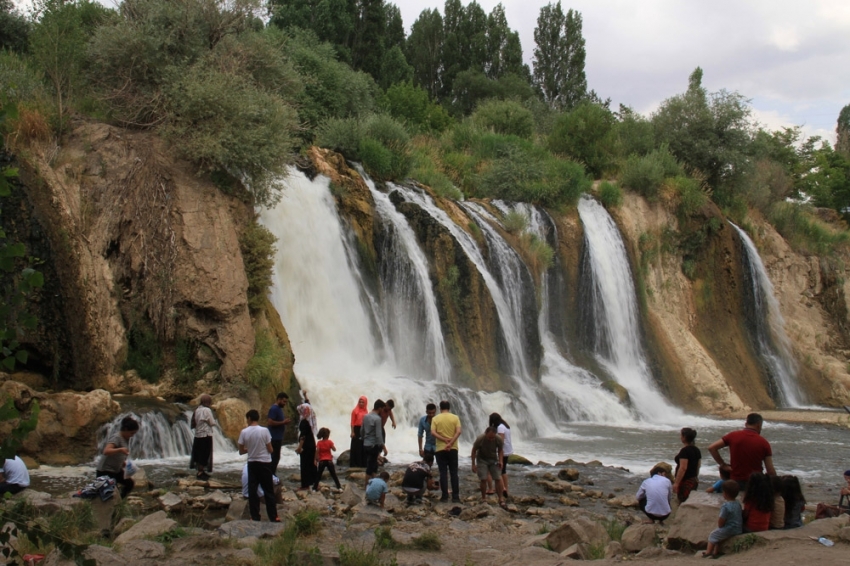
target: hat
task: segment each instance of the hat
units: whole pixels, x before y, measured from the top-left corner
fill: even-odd
[[[667,474],[672,474],[672,466],[668,463],[664,462],[660,462],[653,466],[652,470],[659,468],[663,469]]]
[[[850,476],[850,470],[846,470],[844,473],[844,476]]]

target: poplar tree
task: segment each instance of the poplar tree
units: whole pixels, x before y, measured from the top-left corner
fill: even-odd
[[[585,72],[585,41],[582,34],[582,18],[580,13],[571,9],[564,15],[559,0],[557,4],[549,4],[541,8],[534,34],[536,46],[534,52],[534,83],[540,90],[546,102],[553,108],[569,111],[587,97],[587,84]]]
[[[441,61],[443,50],[443,33],[444,25],[442,16],[437,9],[427,9],[422,12],[412,26],[410,35],[407,41],[406,49],[407,60],[413,68],[413,79],[415,84],[427,91],[431,99],[436,99],[441,89],[440,75],[441,71]]]

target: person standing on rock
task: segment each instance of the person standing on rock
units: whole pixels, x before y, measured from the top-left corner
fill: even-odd
[[[420,457],[425,458],[429,453],[433,460],[436,450],[436,440],[431,433],[431,423],[436,413],[437,406],[431,402],[426,405],[426,414],[420,418],[417,435],[418,437],[419,453]]]
[[[274,494],[273,474],[270,466],[273,449],[271,442],[271,436],[267,428],[259,426],[259,411],[252,409],[246,413],[247,426],[241,432],[238,439],[238,446],[239,454],[248,454],[248,488],[249,512],[253,521],[260,521],[260,503],[257,487],[260,486],[265,494]],[[280,522],[277,512],[275,497],[266,495],[265,500],[268,519],[272,522]]]
[[[458,464],[458,439],[462,431],[460,419],[454,414],[450,412],[450,402],[444,399],[440,404],[440,414],[433,417],[431,425],[431,431],[436,440],[436,458],[440,475],[440,485],[442,493],[440,501],[444,502],[448,500],[448,477],[450,473],[452,489],[452,502],[460,502],[459,491]]]
[[[193,413],[191,421],[191,427],[194,431],[194,436],[189,468],[197,470],[197,479],[206,480],[210,478],[207,472],[212,473],[213,469],[213,433],[216,422],[211,407],[212,399],[210,395],[204,393],[200,398],[200,403]]]
[[[276,475],[276,471],[280,460],[280,454],[285,432],[286,425],[290,423],[291,419],[287,418],[285,414],[284,409],[288,403],[289,398],[286,393],[282,392],[277,395],[276,401],[270,408],[267,415],[267,427],[271,436],[271,441],[273,449],[271,465],[272,473]]]
[[[25,463],[17,455],[10,458],[4,458],[0,457],[0,500],[4,494],[9,493],[13,495],[18,493],[30,486],[30,478]]]
[[[300,416],[299,429],[299,443],[296,449],[296,453],[300,455],[301,486],[299,491],[309,490],[316,481],[317,472],[316,461],[316,442],[312,424],[313,420],[312,406],[308,403],[304,403],[298,406],[298,411]]]
[[[350,447],[350,456],[349,467],[365,467],[365,458],[363,452],[363,441],[361,432],[363,417],[369,413],[368,408],[368,401],[366,396],[361,396],[357,404],[351,413],[350,428],[351,426],[350,436],[351,440]]]
[[[490,426],[474,442],[471,453],[472,471],[478,475],[480,482],[481,500],[486,501],[488,477],[492,477],[500,506],[504,507],[503,488],[501,481],[501,463],[503,459],[503,439],[497,435],[496,428]]]
[[[492,413],[489,417],[489,426],[496,428],[497,434],[503,441],[503,457],[501,463],[501,477],[503,489],[502,495],[506,498],[508,497],[508,488],[507,465],[509,456],[513,455],[511,435],[511,429],[507,422],[503,419],[499,413]]]
[[[127,458],[129,454],[129,440],[139,431],[139,423],[131,417],[126,417],[121,420],[120,430],[109,437],[103,450],[102,455],[96,467],[96,477],[107,476],[113,478],[118,484],[122,485],[121,494],[123,500],[132,490],[135,484],[131,478],[125,476],[125,467]]]
[[[377,473],[378,469],[378,457],[384,449],[384,441],[381,423],[381,417],[385,407],[385,402],[379,399],[374,402],[372,411],[363,417],[361,433],[363,440],[363,449],[366,466],[366,472],[365,485],[368,486],[369,480],[373,478]]]
[[[744,429],[737,431],[731,432],[709,446],[708,450],[721,469],[729,470],[731,479],[737,482],[742,492],[746,490],[746,485],[752,473],[762,473],[762,462],[767,474],[771,476],[776,475],[772,459],[772,450],[768,441],[761,436],[763,421],[762,416],[756,413],[752,413],[747,416]],[[726,463],[721,455],[720,450],[728,446],[730,450],[730,464]]]
[[[673,483],[673,491],[680,503],[686,501],[692,491],[698,489],[698,476],[701,464],[701,451],[695,446],[696,430],[686,427],[681,429],[680,436],[680,440],[684,445],[675,458],[676,468],[675,479]]]

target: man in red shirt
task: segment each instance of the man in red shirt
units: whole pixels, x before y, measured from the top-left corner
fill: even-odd
[[[731,432],[709,446],[708,450],[721,469],[729,471],[732,479],[739,483],[742,492],[746,490],[747,481],[752,473],[762,472],[762,462],[768,475],[772,476],[776,475],[772,460],[772,452],[769,442],[760,435],[763,423],[762,415],[751,413],[747,417],[744,429],[737,431]],[[725,462],[719,451],[728,446],[730,450],[730,465]]]

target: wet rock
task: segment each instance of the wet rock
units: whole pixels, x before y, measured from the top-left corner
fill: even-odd
[[[569,481],[575,481],[579,479],[580,473],[577,469],[573,468],[563,468],[558,473],[558,478],[562,480]]]
[[[547,536],[547,541],[551,549],[559,553],[564,551],[571,546],[577,543],[583,543],[588,545],[605,544],[610,540],[608,533],[602,525],[585,517],[579,517],[563,524],[551,532]]]
[[[512,454],[508,456],[508,464],[513,464],[518,465],[529,466],[533,465],[531,461],[526,458],[516,454]]]
[[[654,525],[644,524],[635,524],[626,528],[623,533],[621,541],[623,549],[628,552],[639,552],[651,546],[656,546],[656,531]]]
[[[146,538],[155,537],[168,532],[174,528],[177,524],[174,520],[168,518],[165,511],[158,511],[145,517],[122,534],[115,539],[115,544],[119,546],[132,541]]]
[[[345,487],[339,498],[339,501],[348,506],[353,507],[363,502],[363,492],[352,483],[346,483]]]
[[[286,524],[282,522],[278,523],[259,521],[236,520],[228,522],[220,526],[218,530],[221,536],[229,538],[244,539],[250,537],[258,539],[276,536],[286,529]]]
[[[545,499],[543,496],[537,495],[528,496],[524,495],[515,495],[510,498],[515,502],[520,505],[531,506],[535,506],[539,507],[545,505]]]
[[[350,450],[346,450],[339,454],[336,460],[336,466],[348,466],[350,462]]]
[[[232,521],[250,519],[250,516],[248,508],[248,499],[240,498],[232,501],[229,506],[225,519],[228,522]]]
[[[563,493],[572,491],[571,488],[571,484],[561,481],[538,481],[537,484],[544,488],[547,492],[554,493]]]

